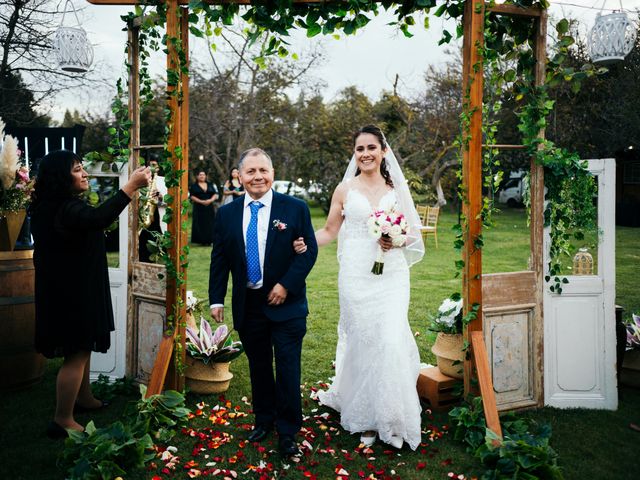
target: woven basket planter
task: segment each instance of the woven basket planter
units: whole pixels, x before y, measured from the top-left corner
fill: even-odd
[[[185,374],[186,384],[193,393],[210,394],[221,393],[227,391],[233,375],[229,370],[230,362],[216,363],[212,363],[206,364],[200,360],[194,359],[187,355]]]
[[[463,345],[463,338],[462,334],[448,334],[439,332],[435,342],[431,350],[437,358],[437,365],[442,374],[454,378],[463,379],[463,363],[464,358]]]

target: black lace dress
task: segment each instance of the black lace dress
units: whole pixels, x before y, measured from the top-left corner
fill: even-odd
[[[107,264],[104,229],[113,223],[131,200],[123,191],[119,191],[96,209],[78,198],[44,201],[32,213],[31,223],[34,241],[35,289],[36,323],[35,338],[35,349],[49,358],[69,355],[82,350],[106,353],[110,346],[110,332],[114,330],[114,323]]]

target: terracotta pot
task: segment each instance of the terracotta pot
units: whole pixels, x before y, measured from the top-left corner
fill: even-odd
[[[26,216],[26,210],[21,210],[17,212],[4,211],[0,212],[0,251],[13,251],[19,234]]]
[[[454,378],[463,379],[463,362],[464,358],[463,343],[463,338],[462,334],[448,334],[439,332],[435,342],[431,350],[437,358],[437,365],[442,374]]]
[[[185,374],[186,383],[190,390],[195,393],[208,394],[221,393],[227,391],[229,387],[230,381],[234,376],[229,371],[230,362],[216,363],[205,364],[203,361],[187,356]]]

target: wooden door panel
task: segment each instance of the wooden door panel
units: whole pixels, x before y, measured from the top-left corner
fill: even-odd
[[[492,375],[492,379],[498,410],[506,410],[537,405],[540,394],[536,390],[536,377],[541,374],[535,367],[538,363],[535,357],[536,348],[535,329],[536,314],[539,310],[536,301],[536,274],[532,271],[523,271],[483,275],[483,329]]]

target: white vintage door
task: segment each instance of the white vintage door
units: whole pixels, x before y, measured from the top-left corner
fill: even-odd
[[[107,375],[113,379],[125,376],[126,370],[126,337],[127,315],[127,300],[128,296],[127,285],[128,239],[128,207],[119,216],[117,236],[118,251],[108,253],[110,286],[115,325],[115,331],[111,333],[111,346],[107,353],[103,354],[93,352],[91,359],[91,379],[95,379],[100,374]],[[106,190],[105,195],[109,196],[126,183],[128,176],[127,165],[121,166],[119,173],[101,172],[98,165],[87,170],[91,177],[92,190],[97,187],[102,191]]]
[[[598,249],[596,274],[585,276],[568,276],[569,283],[564,286],[560,295],[550,292],[547,284],[544,294],[544,354],[545,362],[544,371],[545,405],[564,408],[616,409],[618,400],[616,370],[615,297],[615,159],[589,160],[589,171],[597,177],[598,191],[598,226],[601,234]],[[548,262],[549,238],[547,233],[545,240],[545,262]]]

